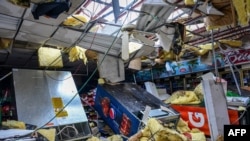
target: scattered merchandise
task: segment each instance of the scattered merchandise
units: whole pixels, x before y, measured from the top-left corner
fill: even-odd
[[[227,97],[227,101],[228,105],[233,106],[247,106],[249,103],[249,97]]]

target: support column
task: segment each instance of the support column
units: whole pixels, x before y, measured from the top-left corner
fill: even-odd
[[[224,132],[224,125],[229,125],[230,123],[228,112],[226,96],[223,89],[222,83],[216,82],[215,83],[214,76],[210,71],[210,73],[204,74],[202,77],[202,83],[204,95],[205,104],[206,110],[209,126],[211,138],[211,141],[217,141],[215,140],[219,137],[217,136],[223,136]]]

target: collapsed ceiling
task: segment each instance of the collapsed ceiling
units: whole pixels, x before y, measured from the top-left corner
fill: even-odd
[[[11,39],[11,44],[7,47],[1,47],[0,52],[0,67],[21,68],[39,68],[37,50],[41,47],[49,47],[59,49],[63,51],[77,45],[85,49],[120,58],[122,54],[122,34],[121,30],[125,25],[134,24],[135,26],[130,29],[139,34],[139,43],[146,45],[145,39],[140,40],[142,36],[155,42],[152,48],[157,47],[157,41],[162,40],[159,46],[166,46],[166,44],[172,44],[165,41],[169,38],[173,41],[172,38],[177,39],[174,35],[170,38],[168,34],[165,34],[164,31],[168,32],[170,28],[176,28],[174,23],[178,23],[184,27],[185,31],[178,31],[183,33],[182,38],[182,44],[197,47],[202,44],[211,43],[211,33],[213,36],[213,41],[218,41],[224,39],[238,39],[243,36],[249,34],[250,27],[247,20],[247,24],[241,24],[242,22],[238,20],[237,12],[231,0],[212,0],[208,1],[204,0],[195,1],[189,0],[131,0],[124,1],[108,0],[70,0],[71,4],[68,10],[61,12],[56,18],[48,15],[42,15],[35,17],[33,12],[39,4],[52,2],[48,0],[30,0],[30,5],[27,7],[13,4],[8,0],[2,0],[0,6],[0,37],[3,39]],[[89,71],[93,71],[96,67],[96,61],[90,56],[89,63],[85,64],[81,61],[70,62],[67,53],[62,53],[63,63],[63,70],[76,71],[80,74],[88,74]],[[72,16],[79,21],[75,16],[83,13],[86,21],[81,21],[82,25],[72,26],[63,24],[66,19]],[[140,54],[145,56],[151,53],[147,50]],[[134,57],[141,57],[137,55],[130,55],[130,61]]]

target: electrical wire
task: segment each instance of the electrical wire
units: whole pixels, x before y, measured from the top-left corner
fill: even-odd
[[[118,32],[112,42],[110,46],[105,53],[103,57],[98,65],[94,70],[90,76],[80,88],[69,101],[65,104],[63,108],[60,109],[57,114],[44,124],[41,126],[35,129],[33,132],[34,133],[38,131],[38,130],[43,128],[46,127],[47,124],[51,122],[66,108],[79,94],[78,95],[79,91],[80,91],[87,85],[94,75],[98,70],[98,69],[101,65],[103,62],[105,58],[108,54],[108,53],[111,49],[113,46],[115,42],[115,40],[116,42],[118,37],[119,39],[119,32]],[[30,134],[24,135],[22,137],[32,134],[33,133],[28,133]],[[128,13],[126,17],[127,19],[128,15]],[[126,22],[123,22],[123,26],[124,24]],[[122,27],[122,25],[120,29],[121,31]]]
[[[84,31],[80,36],[76,42],[70,47],[66,49],[66,52],[70,51],[75,45],[79,43],[86,34],[87,32],[87,30],[85,29]],[[79,9],[83,10],[87,10],[85,11],[89,12],[90,16],[90,20],[93,18],[93,13],[89,10],[86,8],[82,7]],[[46,67],[45,69],[46,71],[49,67],[50,66],[54,63],[59,59],[61,59],[59,58],[63,56],[61,55],[59,56]],[[72,17],[77,20],[83,23],[84,22],[80,19],[71,14],[71,18]],[[88,27],[92,21],[90,21],[88,22],[87,23],[86,28]],[[45,41],[47,41],[51,38],[49,38]],[[87,15],[86,13],[85,15]],[[58,26],[57,28],[59,28]],[[62,81],[61,79],[60,81]]]
[[[44,74],[50,78],[56,81],[63,81],[69,79],[73,77],[73,75],[70,76],[66,78],[62,79],[57,79],[53,77],[46,72],[47,69],[48,71],[49,66],[50,66],[57,61],[63,56],[61,55],[59,56],[52,61],[44,70]],[[71,47],[67,48],[65,52],[69,52],[75,45],[76,43],[77,45],[87,33],[87,30],[84,30],[84,31],[75,43]],[[89,12],[91,16],[90,19],[94,18],[93,17],[93,13],[89,10],[86,8],[82,8],[84,7],[80,8]],[[86,27],[88,27],[90,25],[91,21],[88,21]],[[82,22],[81,20],[73,16],[72,17],[80,21],[81,22]],[[93,42],[92,40],[91,47]],[[96,35],[97,30],[95,33]],[[94,38],[93,39],[94,41]]]

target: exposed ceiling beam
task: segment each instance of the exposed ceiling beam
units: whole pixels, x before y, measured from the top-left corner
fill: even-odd
[[[140,0],[138,3],[136,3],[137,1],[135,1],[131,3],[121,11],[122,14],[120,14],[119,18],[120,18],[126,14],[126,10],[129,10],[131,11],[142,4],[145,0]],[[130,6],[131,8],[129,8]],[[138,11],[140,13],[140,11]],[[135,3],[136,3],[136,4]],[[134,4],[135,4],[135,5]]]
[[[92,20],[94,20],[100,16],[102,14],[113,5],[110,5],[112,4],[108,5],[107,5],[101,10],[96,14],[94,15]]]
[[[103,4],[107,6],[112,6],[112,3],[107,3],[100,0],[96,0],[97,3]],[[127,7],[131,4],[130,2],[130,4],[129,4],[125,7],[120,6],[120,9],[126,9],[126,7]],[[130,11],[135,12],[139,12],[141,11],[133,10],[135,9],[130,9]],[[134,3],[135,3],[139,0],[134,0],[134,2],[131,2]],[[146,0],[142,0],[140,1],[144,1]]]
[[[239,26],[236,27],[231,29],[228,29],[214,33],[213,36],[214,40],[217,41],[223,39],[231,38],[235,36],[237,36],[241,34],[248,34],[250,31],[250,26],[243,27]],[[195,45],[205,43],[207,43],[211,41],[211,35],[209,34],[204,37],[193,39],[195,40],[191,40],[187,42],[186,43],[186,44]]]
[[[115,22],[116,24],[119,18],[120,12],[120,5],[118,0],[112,0],[113,13],[114,15]]]

